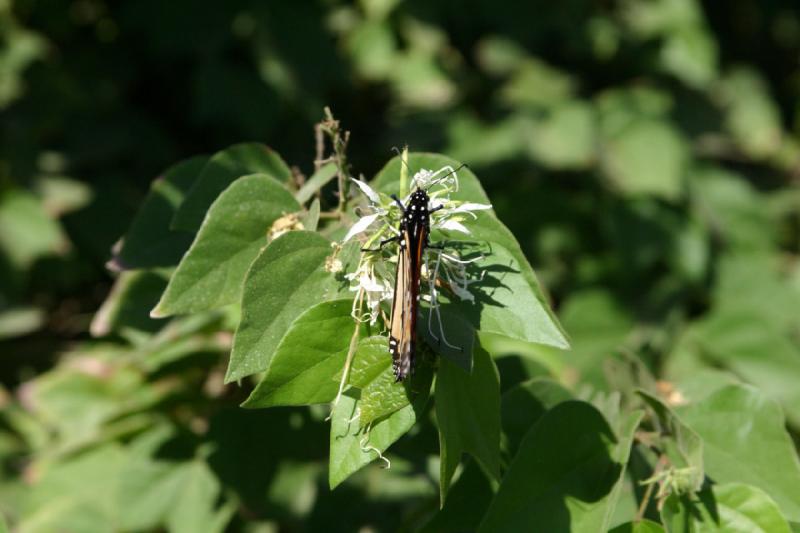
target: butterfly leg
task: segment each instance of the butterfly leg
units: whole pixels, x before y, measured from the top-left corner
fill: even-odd
[[[400,200],[396,194],[392,194],[391,197],[392,199],[396,204],[399,208],[404,215],[405,213],[405,208]]]
[[[364,252],[374,252],[382,250],[385,245],[390,243],[399,241],[402,237],[399,235],[386,239],[381,240],[377,248],[362,248],[361,251]]]

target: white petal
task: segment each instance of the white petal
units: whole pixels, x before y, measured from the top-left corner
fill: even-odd
[[[364,231],[378,218],[379,214],[375,213],[376,214],[367,215],[358,220],[350,229],[342,242],[346,242],[354,236]]]
[[[459,205],[452,210],[453,213],[472,211],[492,209],[491,205],[467,202]]]
[[[369,292],[375,292],[382,293],[384,287],[375,280],[365,273],[359,280],[360,286]]]
[[[369,199],[372,203],[376,204],[380,204],[380,198],[378,194],[366,183],[356,179],[352,178],[351,179],[361,190]]]
[[[437,227],[441,229],[452,230],[461,232],[466,234],[470,234],[469,230],[459,222],[455,220],[447,220]]]

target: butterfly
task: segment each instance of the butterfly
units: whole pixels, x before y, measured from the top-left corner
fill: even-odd
[[[420,278],[424,251],[429,245],[430,215],[441,207],[430,209],[429,205],[430,201],[428,194],[422,189],[418,189],[411,194],[408,203],[404,207],[397,197],[392,197],[401,209],[402,215],[399,230],[399,250],[392,308],[389,330],[389,350],[392,356],[394,376],[397,382],[402,381],[413,371],[416,351],[416,324],[420,294]]]
[[[431,215],[445,206],[441,205],[431,208],[429,195],[426,190],[418,187],[409,197],[405,206],[395,194],[391,196],[401,212],[401,217],[397,235],[381,242],[379,248],[365,251],[377,251],[390,242],[399,242],[399,249],[389,330],[389,351],[392,357],[393,372],[396,382],[402,381],[414,371],[417,339],[416,334],[416,327],[419,311],[421,272],[425,250],[429,248],[441,248],[441,246],[432,246],[429,241]],[[454,170],[446,166],[451,172],[431,184],[431,186],[466,165],[462,165]]]

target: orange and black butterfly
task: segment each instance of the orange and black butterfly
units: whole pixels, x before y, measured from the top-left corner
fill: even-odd
[[[429,246],[430,220],[430,213],[436,210],[429,207],[429,197],[423,189],[417,189],[409,198],[408,204],[404,206],[395,198],[402,211],[402,218],[400,223],[399,248],[394,294],[389,332],[389,348],[393,361],[393,370],[397,382],[404,379],[414,370],[416,343],[416,323],[420,294],[420,278],[425,248]]]
[[[381,247],[390,242],[399,242],[399,249],[392,309],[389,330],[389,348],[393,361],[393,370],[397,382],[401,381],[414,371],[416,344],[416,325],[420,295],[420,284],[421,270],[425,249],[429,247],[430,215],[442,207],[430,208],[430,198],[424,190],[416,189],[410,196],[405,207],[396,195],[391,196],[401,211],[402,215],[398,236],[381,241]]]

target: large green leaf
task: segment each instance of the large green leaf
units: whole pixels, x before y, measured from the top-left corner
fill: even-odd
[[[277,348],[265,376],[243,404],[244,407],[264,407],[284,405],[303,405],[329,402],[335,398],[339,384],[334,376],[341,373],[355,328],[355,323],[351,314],[353,300],[334,300],[317,304],[306,311],[295,320]]]
[[[214,201],[191,247],[179,264],[158,304],[152,314],[157,317],[202,311],[238,302],[241,298],[242,284],[248,268],[260,250],[267,242],[267,233],[273,222],[285,214],[299,210],[299,206],[289,191],[268,175],[256,174],[237,179]]]
[[[448,235],[449,239],[476,242],[488,255],[474,267],[474,275],[479,276],[482,270],[486,271],[484,283],[472,285],[479,287],[475,304],[459,303],[459,310],[482,332],[491,332],[533,343],[539,343],[562,348],[569,347],[567,339],[552,311],[535,275],[512,233],[496,217],[492,210],[476,212],[477,219],[469,221],[467,225],[472,235]],[[488,199],[475,175],[466,167],[458,171],[460,189],[452,195],[452,199],[488,204]],[[458,169],[459,162],[437,154],[409,153],[408,164],[412,172],[421,169],[437,170],[447,165]],[[400,158],[394,157],[376,176],[373,185],[377,189],[387,193],[399,192]]]
[[[131,223],[128,231],[123,239],[121,248],[112,260],[114,266],[121,269],[135,269],[176,265],[189,247],[194,237],[193,232],[170,230],[172,218],[184,200],[186,194],[209,159],[204,156],[197,156],[174,165],[152,183],[148,194]]]
[[[776,501],[787,518],[793,521],[800,521],[800,501],[797,497],[800,492],[800,464],[790,436],[786,431],[784,418],[779,406],[755,388],[732,384],[717,391],[700,402],[687,406],[680,411],[681,418],[700,435],[704,443],[704,461],[707,475],[717,483],[741,482],[753,485],[763,490]]]
[[[478,346],[474,351],[474,364],[472,373],[468,374],[446,359],[441,359],[435,389],[435,409],[439,430],[441,465],[440,470],[440,498],[443,505],[452,478],[464,452],[470,453],[490,477],[499,480],[500,474],[500,389],[498,372],[489,354]]]
[[[417,411],[421,409],[428,397],[419,398],[415,404],[409,405],[378,421],[367,427],[362,426],[358,419],[358,391],[351,391],[341,396],[333,411],[331,420],[329,470],[329,485],[333,489],[355,472],[373,461],[412,427],[417,419]]]
[[[509,461],[505,458],[514,456],[523,437],[546,411],[559,403],[573,398],[570,392],[556,382],[546,378],[538,378],[515,385],[502,395],[501,404],[502,435],[501,446],[505,463]],[[488,507],[496,489],[475,460],[467,459],[463,471],[449,488],[444,505],[426,525],[423,531],[430,533],[439,532],[459,532],[476,530]]]
[[[175,229],[194,232],[201,226],[207,211],[220,193],[241,176],[258,173],[268,174],[278,181],[288,181],[291,176],[291,171],[279,155],[264,145],[257,143],[241,143],[227,148],[214,154],[206,164],[172,220],[172,225]]]
[[[556,406],[543,415],[524,438],[479,529],[484,532],[540,530],[545,531],[565,531],[593,533],[606,530],[613,509],[617,501],[635,430],[642,416],[641,412],[631,413],[621,420],[618,437],[597,409],[585,402],[567,401]]]
[[[267,369],[278,345],[294,320],[310,307],[320,302],[336,298],[347,291],[348,281],[325,270],[325,261],[332,251],[329,241],[315,232],[293,231],[280,236],[261,252],[252,264],[246,276],[242,301],[242,317],[234,337],[232,352],[226,378],[226,383]],[[351,271],[355,266],[345,264],[344,271]]]
[[[776,503],[762,490],[752,486],[738,483],[729,483],[712,486],[713,498],[713,505],[712,509],[702,505],[697,506],[702,514],[702,518],[695,523],[695,533],[791,533],[788,523],[782,515]]]

